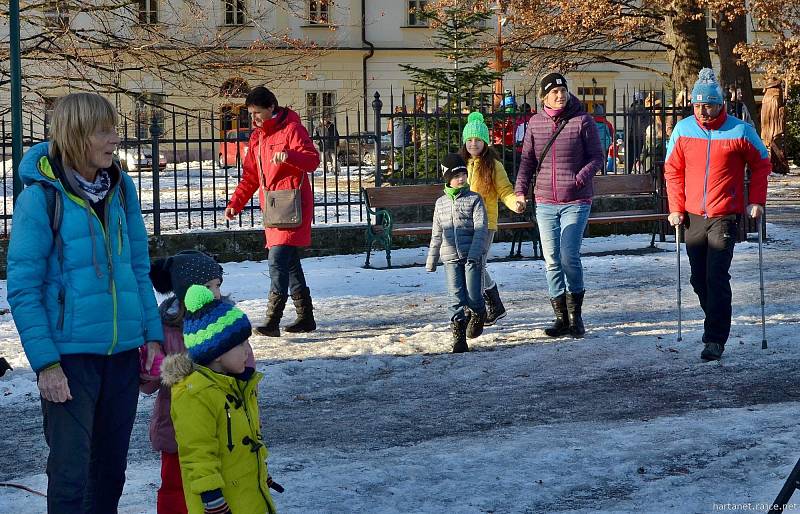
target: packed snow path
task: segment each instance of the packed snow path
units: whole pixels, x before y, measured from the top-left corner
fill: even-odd
[[[585,319],[589,333],[583,340],[545,338],[542,330],[552,319],[541,261],[505,261],[490,264],[510,314],[470,344],[475,352],[452,356],[443,269],[432,275],[419,266],[388,270],[362,270],[363,255],[306,259],[303,263],[314,298],[319,331],[307,335],[250,339],[264,374],[260,400],[272,474],[288,491],[274,495],[280,512],[703,512],[725,512],[724,508],[771,501],[800,454],[799,391],[797,386],[800,270],[800,229],[772,224],[764,251],[769,349],[761,350],[757,244],[738,244],[731,272],[734,296],[732,336],[721,364],[700,362],[701,312],[688,281],[688,260],[683,256],[684,342],[676,343],[674,243],[658,243],[659,251],[646,251],[648,235],[587,239]],[[34,378],[22,353],[10,315],[0,317],[0,351],[17,369],[0,381],[1,439],[0,478],[44,490],[46,453]],[[154,513],[159,464],[146,436],[152,398],[142,397],[131,446],[129,476],[121,512]],[[267,286],[266,263],[226,264],[223,291],[232,295],[255,323],[263,316]],[[0,487],[0,505],[15,505],[14,512],[43,512],[43,498]],[[393,251],[397,264],[423,263],[425,249]],[[497,245],[493,254],[507,254],[507,245]]]

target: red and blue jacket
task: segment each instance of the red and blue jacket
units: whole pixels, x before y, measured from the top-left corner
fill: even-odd
[[[666,181],[669,207],[670,212],[687,212],[708,217],[744,213],[745,203],[765,205],[767,192],[767,178],[772,170],[767,150],[752,126],[738,119],[728,116],[723,109],[720,116],[704,126],[693,116],[680,121],[675,127],[668,143],[664,172]],[[749,165],[751,170],[749,198],[744,198],[745,165]]]

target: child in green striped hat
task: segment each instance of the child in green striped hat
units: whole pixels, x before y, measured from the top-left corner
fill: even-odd
[[[184,342],[188,352],[167,356],[162,367],[162,382],[172,388],[171,414],[177,441],[183,487],[189,514],[217,514],[248,512],[272,514],[277,512],[268,488],[281,492],[282,488],[269,479],[266,462],[268,452],[263,442],[257,398],[257,387],[263,376],[246,365],[250,349],[248,340],[251,333],[251,325],[246,315],[234,305],[217,299],[207,287],[192,284],[183,300],[187,311],[184,320]]]

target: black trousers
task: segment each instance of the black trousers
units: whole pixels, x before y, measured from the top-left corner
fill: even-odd
[[[110,356],[84,354],[62,355],[61,362],[73,399],[63,403],[54,403],[42,399],[45,438],[50,450],[46,469],[48,478],[47,501],[48,514],[112,514],[117,512],[118,503],[124,486],[128,449],[138,401],[138,350],[132,350]]]
[[[703,342],[725,344],[729,338],[732,310],[731,304],[732,296],[729,271],[732,259],[740,219],[738,215],[731,215],[709,218],[689,213],[686,223],[685,241],[691,268],[691,283],[705,314]]]

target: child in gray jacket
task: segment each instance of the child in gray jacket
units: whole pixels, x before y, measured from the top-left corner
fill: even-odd
[[[437,200],[433,217],[432,236],[426,266],[427,271],[434,272],[440,257],[445,266],[449,294],[453,296],[453,303],[450,307],[453,339],[453,353],[468,352],[467,339],[477,337],[482,333],[486,314],[485,304],[482,294],[483,256],[488,240],[488,226],[485,206],[480,195],[470,191],[467,181],[467,167],[462,157],[453,152],[444,157],[441,167],[445,184],[444,195]]]

